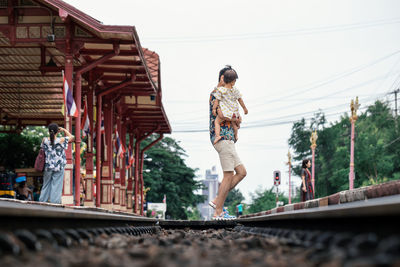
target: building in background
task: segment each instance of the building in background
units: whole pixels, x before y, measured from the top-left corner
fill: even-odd
[[[210,207],[208,203],[213,200],[214,200],[217,195],[219,186],[218,175],[216,172],[216,168],[214,165],[211,170],[207,169],[205,175],[205,179],[201,181],[205,187],[206,188],[202,190],[202,195],[205,196],[205,201],[202,203],[198,205],[198,209],[201,215],[203,220],[210,220],[213,215],[214,210]]]

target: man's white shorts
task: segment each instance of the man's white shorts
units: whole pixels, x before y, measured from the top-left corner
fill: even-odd
[[[234,169],[238,166],[242,164],[240,159],[236,151],[234,142],[230,140],[221,140],[214,145],[214,147],[218,153],[223,171],[234,171]]]

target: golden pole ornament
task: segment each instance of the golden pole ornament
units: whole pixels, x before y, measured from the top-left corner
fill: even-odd
[[[292,157],[290,151],[288,151],[287,155],[288,157],[288,161],[287,163],[290,167],[291,165],[291,161]]]
[[[362,105],[360,105],[358,100],[358,96],[357,95],[355,102],[352,98],[350,105],[351,111],[351,116],[350,120],[356,121],[358,117],[357,116],[357,112],[359,108]]]
[[[311,133],[310,141],[311,143],[311,147],[315,149],[316,145],[317,147],[316,142],[318,138],[317,132],[315,129],[315,131]]]

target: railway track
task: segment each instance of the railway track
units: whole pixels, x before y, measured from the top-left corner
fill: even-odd
[[[36,266],[41,263],[45,266],[74,266],[91,265],[126,266],[134,264],[138,266],[225,266],[259,266],[272,265],[281,266],[293,264],[308,266],[363,266],[386,265],[400,266],[400,195],[385,197],[333,206],[321,207],[243,218],[232,221],[192,221],[158,220],[121,213],[110,213],[95,209],[76,209],[37,205],[29,205],[17,202],[0,201],[0,266]],[[60,260],[54,260],[55,254]]]

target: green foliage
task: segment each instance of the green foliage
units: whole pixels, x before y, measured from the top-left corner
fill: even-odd
[[[44,126],[28,126],[22,131],[21,135],[31,138],[39,140],[40,143],[43,137],[47,137],[49,135],[48,128]]]
[[[203,196],[194,194],[194,191],[202,188],[202,184],[194,179],[197,170],[187,167],[183,159],[186,155],[185,152],[173,138],[165,137],[153,147],[146,151],[145,158],[151,158],[151,161],[145,160],[144,165],[144,170],[149,169],[150,173],[143,172],[145,187],[149,187],[152,189],[146,194],[146,199],[150,202],[161,202],[165,193],[167,200],[167,211],[166,215],[174,219],[187,219],[186,207],[195,206],[199,203],[203,202]],[[155,137],[142,141],[142,148],[149,144]]]
[[[227,207],[230,214],[236,214],[236,206],[241,203],[245,199],[239,189],[234,189],[229,192],[224,204]]]
[[[16,168],[26,168],[33,167],[40,145],[42,139],[47,132],[47,128],[37,127],[26,127],[21,134],[13,133],[5,134],[7,133],[0,134],[0,166],[4,166],[8,170],[13,170]]]
[[[315,116],[310,125],[307,126],[304,119],[293,124],[292,133],[289,139],[289,145],[295,152],[294,159],[298,162],[294,166],[293,170],[296,175],[300,176],[301,166],[301,160],[306,158],[311,159],[310,138],[312,129],[317,129],[318,133],[317,147],[315,154],[315,177],[316,197],[320,197],[328,195],[344,190],[348,189],[349,183],[348,179],[349,173],[351,124],[348,115],[344,114],[339,120],[327,126],[323,114],[320,113]],[[377,101],[358,117],[355,126],[355,187],[373,184],[400,178],[400,138],[398,137],[399,129],[395,129],[395,119],[387,103]]]
[[[252,200],[250,206],[249,204],[248,212],[251,213],[255,213],[257,212],[269,210],[276,207],[276,190],[273,186],[272,188],[263,190],[265,189],[259,188],[257,189],[254,194],[250,194]],[[285,205],[289,202],[287,198],[283,193],[279,193],[278,196],[278,201],[283,201]]]
[[[201,220],[201,216],[200,211],[196,208],[198,207],[190,206],[186,209],[186,211],[187,219],[190,220]]]

